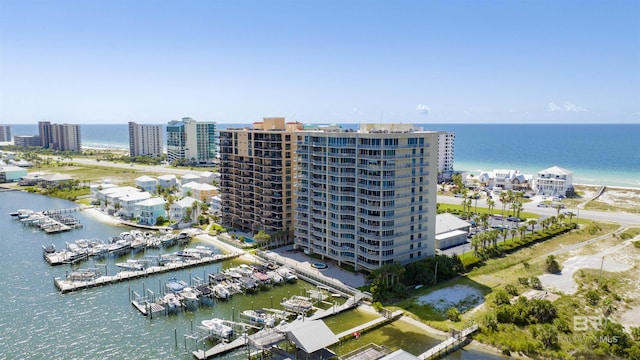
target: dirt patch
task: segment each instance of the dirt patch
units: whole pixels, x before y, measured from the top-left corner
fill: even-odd
[[[615,315],[614,318],[622,324],[628,329],[631,327],[636,327],[640,326],[640,304],[632,308]]]

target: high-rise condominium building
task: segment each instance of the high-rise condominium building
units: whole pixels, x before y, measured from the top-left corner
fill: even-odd
[[[42,148],[47,148],[64,151],[82,151],[80,125],[70,124],[52,124],[49,122],[38,122],[40,140]]]
[[[195,165],[209,165],[213,163],[216,157],[216,143],[215,139],[216,133],[216,124],[213,122],[197,122],[190,118],[186,117],[179,121],[171,121],[167,126],[167,159],[170,163],[177,162],[183,162]]]
[[[12,138],[11,131],[11,126],[5,125],[0,125],[0,142],[10,142]]]
[[[222,219],[233,227],[255,232],[264,230],[268,233],[280,232],[283,236],[291,236],[293,232],[293,189],[295,174],[295,130],[301,129],[301,123],[285,123],[285,118],[264,118],[262,122],[253,123],[253,128],[228,129],[220,131],[220,154],[221,176],[220,184],[222,204]]]
[[[438,132],[426,132],[407,124],[365,124],[357,131],[334,127],[298,132],[295,225],[294,246],[308,253],[314,253],[341,263],[349,263],[357,269],[373,270],[383,265],[395,262],[406,263],[422,259],[435,254],[435,232],[438,142]]]
[[[130,157],[141,156],[159,157],[162,156],[162,125],[156,125],[138,124],[134,122],[129,122],[129,137]]]
[[[454,172],[453,163],[454,165],[454,147],[455,133],[451,132],[440,132],[438,135],[438,166],[439,180],[450,179]]]

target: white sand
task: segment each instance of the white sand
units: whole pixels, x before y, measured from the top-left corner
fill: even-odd
[[[87,208],[83,210],[83,211],[91,216],[97,220],[104,223],[112,225],[122,225],[121,221],[118,219],[106,214],[95,208]]]
[[[452,287],[436,290],[426,295],[419,297],[417,301],[420,305],[428,304],[440,311],[445,311],[450,308],[455,307],[462,312],[475,307],[483,303],[484,299],[483,294],[478,290],[472,287],[464,285],[456,285]]]
[[[580,269],[585,268],[596,269],[600,269],[601,265],[604,271],[617,272],[626,271],[632,268],[632,266],[605,259],[603,263],[603,257],[599,255],[592,255],[590,256],[576,256],[569,259],[562,263],[562,272],[559,274],[544,274],[539,277],[542,283],[543,287],[550,289],[561,291],[567,294],[574,294],[578,289],[577,283],[573,280],[573,274]]]

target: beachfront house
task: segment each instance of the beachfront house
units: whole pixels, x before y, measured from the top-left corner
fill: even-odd
[[[95,197],[95,202],[99,203],[101,210],[105,210],[110,214],[113,212],[116,201],[119,197],[123,196],[128,193],[133,192],[141,192],[141,190],[137,188],[129,186],[123,187],[108,187],[98,191]],[[111,208],[111,211],[107,210]]]
[[[38,182],[39,187],[47,188],[59,186],[70,182],[74,180],[72,176],[65,174],[56,173],[54,174],[42,176]]]
[[[211,201],[210,206],[209,212],[214,215],[220,215],[222,208],[222,200],[220,195],[215,195],[217,196],[212,197]]]
[[[210,202],[212,198],[218,194],[218,188],[209,184],[203,184],[196,182],[191,182],[186,184],[182,185],[182,191],[183,195],[187,196],[191,196],[201,201],[206,202]]]
[[[157,197],[153,198],[150,198],[137,203],[136,204],[137,209],[136,210],[135,216],[138,220],[138,224],[149,225],[155,225],[158,217],[166,218],[166,214],[165,205],[166,201],[163,198]]]
[[[199,182],[200,180],[200,176],[193,174],[186,174],[180,177],[180,184],[183,185],[184,185],[191,182]]]
[[[214,179],[214,173],[209,171],[205,171],[199,174],[199,182],[205,184],[212,184]]]
[[[436,249],[444,249],[466,243],[471,225],[470,223],[461,219],[454,215],[446,213],[436,215],[436,225],[435,229],[436,233],[435,240],[436,238]]]
[[[158,177],[158,183],[160,187],[164,189],[169,188],[175,186],[177,186],[178,182],[176,176],[172,174],[165,174],[167,175],[162,175]]]
[[[200,206],[197,206],[198,200],[192,197],[187,196],[180,200],[170,205],[169,218],[172,222],[182,224],[178,226],[189,226],[193,221],[199,217],[200,213]]]
[[[491,189],[496,189],[522,191],[529,189],[530,181],[532,177],[530,175],[526,175],[517,170],[495,169],[492,171],[481,172],[478,177],[478,181],[484,186]]]
[[[115,200],[115,207],[118,209],[114,215],[127,220],[134,218],[138,215],[137,212],[137,204],[142,201],[151,198],[151,194],[148,192],[131,192]]]
[[[556,166],[538,172],[535,182],[534,189],[539,195],[552,196],[560,196],[558,195],[566,196],[573,193],[572,172],[566,169]]]
[[[158,182],[156,179],[146,175],[144,175],[139,177],[134,180],[136,186],[140,188],[144,191],[153,192],[155,192],[158,184]]]

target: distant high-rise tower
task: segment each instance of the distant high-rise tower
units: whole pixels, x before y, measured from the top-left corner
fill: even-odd
[[[159,157],[162,156],[162,129],[161,125],[156,125],[138,124],[134,122],[129,122],[129,137],[130,157],[141,156]]]
[[[39,131],[40,143],[43,148],[47,148],[64,151],[82,151],[81,140],[80,126],[73,124],[53,124],[44,121],[38,123]]]
[[[216,133],[216,124],[213,122],[197,122],[190,118],[186,117],[179,121],[171,121],[167,126],[167,159],[170,163],[178,161],[183,161],[186,163],[196,165],[209,165],[213,163],[216,157],[216,143],[215,139]]]
[[[453,174],[454,170],[453,166],[454,162],[454,147],[455,133],[451,132],[440,132],[438,135],[438,170],[439,176],[438,180],[446,180],[450,179]]]
[[[10,142],[12,138],[11,131],[11,126],[5,125],[0,125],[0,142]]]
[[[435,245],[438,133],[423,131],[409,124],[363,124],[358,131],[345,130],[338,126],[314,129],[308,128],[298,133],[295,226],[294,246],[299,249],[354,266],[356,270],[362,269],[373,270],[396,261],[404,264],[434,255]]]
[[[53,141],[51,131],[51,123],[47,121],[40,121],[38,124],[40,141],[40,145],[44,148],[50,148],[51,145]]]
[[[283,117],[264,118],[262,122],[255,122],[252,128],[227,129],[220,132],[220,154],[221,176],[220,184],[222,203],[222,218],[227,224],[248,231],[256,231],[264,230],[269,233],[279,232],[287,237],[293,235],[293,189],[295,174],[295,131],[302,129],[302,124],[296,122],[286,123]]]

